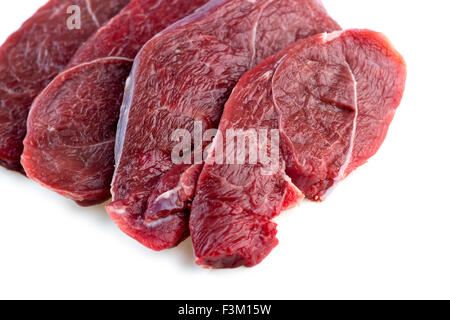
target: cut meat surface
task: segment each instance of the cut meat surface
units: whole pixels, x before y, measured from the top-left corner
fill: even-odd
[[[190,207],[201,165],[175,164],[172,158],[172,151],[179,142],[172,139],[175,132],[183,129],[192,135],[198,122],[206,130],[217,127],[226,101],[239,78],[248,70],[266,58],[298,40],[323,32],[339,30],[339,26],[327,14],[319,0],[213,0],[193,14],[170,27],[147,43],[136,58],[126,90],[119,123],[116,144],[116,169],[112,186],[113,202],[106,207],[111,217],[123,231],[149,248],[160,250],[175,246],[189,234],[188,225]],[[271,184],[277,188],[283,188],[275,179]]]
[[[110,186],[114,169],[114,143],[126,79],[131,69],[135,56],[143,45],[156,34],[174,22],[193,12],[208,0],[134,0],[119,14],[103,27],[78,50],[63,73],[56,77],[34,102],[28,120],[28,132],[24,144],[25,148],[22,157],[22,164],[28,176],[45,186],[84,205],[90,205],[103,202],[110,197]]]
[[[255,164],[220,164],[216,160],[221,148],[214,147],[209,152],[209,157],[200,175],[190,217],[190,230],[198,264],[208,267],[218,268],[246,266],[251,267],[261,262],[277,244],[276,224],[270,221],[282,211],[300,201],[303,195],[314,200],[322,200],[333,187],[355,169],[376,153],[385,138],[396,109],[400,103],[406,81],[406,69],[404,61],[383,35],[368,30],[349,30],[349,31],[318,35],[293,45],[280,53],[271,57],[244,75],[239,81],[226,105],[220,124],[218,137],[223,137],[223,145],[228,146],[231,142],[227,136],[228,130],[271,130],[279,134],[279,157],[268,167],[266,162],[259,161]],[[265,149],[265,145],[258,142],[258,150]]]
[[[128,4],[130,0],[51,0],[22,25],[20,29],[10,36],[0,48],[0,165],[12,170],[23,171],[19,161],[23,148],[23,142],[26,132],[26,123],[29,110],[34,99],[60,71],[62,71],[81,44],[85,42],[100,26],[116,14]],[[80,29],[68,28],[68,22],[69,17],[68,10],[70,6],[78,6],[80,10]]]

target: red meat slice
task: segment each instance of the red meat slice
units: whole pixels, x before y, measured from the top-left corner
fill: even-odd
[[[210,150],[210,159],[204,167],[200,176],[190,218],[190,229],[198,264],[208,267],[218,268],[246,266],[251,267],[261,262],[277,244],[276,225],[271,220],[287,207],[301,199],[302,193],[311,199],[322,200],[328,190],[376,153],[385,138],[389,126],[403,94],[406,76],[406,68],[403,60],[383,35],[365,29],[318,35],[300,42],[270,58],[244,75],[238,83],[226,105],[219,129],[226,147],[228,130],[278,129],[280,137],[280,165],[268,169],[267,164],[260,161],[252,165],[247,162],[243,165],[214,163],[211,158],[218,154],[217,148]],[[259,149],[265,145],[258,144]]]
[[[0,47],[0,165],[12,170],[23,171],[19,161],[23,148],[23,142],[26,132],[26,123],[29,109],[34,99],[67,64],[81,44],[102,25],[128,4],[130,0],[51,0],[22,25],[20,29],[9,37],[5,43]],[[72,29],[68,27],[68,20],[70,16],[68,12],[69,7],[75,5],[80,8],[80,29]]]
[[[113,203],[107,206],[110,216],[124,232],[150,248],[160,250],[175,246],[188,235],[189,209],[201,165],[175,165],[171,156],[174,146],[179,143],[171,139],[174,132],[181,128],[193,133],[196,121],[201,122],[203,129],[217,128],[226,101],[241,75],[263,60],[294,42],[318,33],[341,29],[328,15],[319,0],[213,0],[193,14],[172,26],[146,44],[136,59],[125,94],[116,142],[116,170],[113,181]]]
[[[191,13],[208,0],[134,0],[118,15],[103,27],[80,48],[70,62],[66,70],[53,80],[34,102],[28,120],[28,133],[24,143],[25,148],[22,158],[22,164],[28,176],[46,187],[74,200],[84,206],[103,202],[110,197],[110,186],[114,169],[114,142],[126,78],[128,77],[134,58],[142,46],[156,34],[174,22]]]

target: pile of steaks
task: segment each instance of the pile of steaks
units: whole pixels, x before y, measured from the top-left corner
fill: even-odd
[[[274,217],[300,203],[303,198],[321,202],[338,183],[377,152],[384,139],[404,91],[406,72],[405,61],[382,34],[367,30],[343,30],[327,13],[319,0],[50,0],[0,47],[0,165],[21,172],[42,185],[87,207],[114,198],[106,210],[122,231],[153,250],[171,249],[191,235],[198,264],[211,268],[251,267],[261,262],[277,244]],[[78,19],[79,25],[71,28],[68,19]]]

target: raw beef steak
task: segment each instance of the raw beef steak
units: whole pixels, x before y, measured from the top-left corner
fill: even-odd
[[[114,202],[106,207],[110,215],[123,231],[144,245],[155,250],[161,250],[175,246],[188,236],[189,209],[202,161],[197,165],[175,164],[172,158],[173,149],[179,142],[172,139],[174,134],[182,129],[191,134],[199,122],[205,130],[217,127],[226,101],[241,75],[268,56],[275,53],[296,41],[318,33],[341,29],[328,15],[319,0],[213,0],[190,16],[170,27],[146,44],[136,59],[125,94],[116,142],[116,168],[112,189]]]
[[[67,64],[80,45],[104,23],[120,11],[131,0],[51,0],[22,25],[20,29],[9,37],[0,49],[0,165],[13,170],[22,171],[20,164],[20,158],[23,148],[22,143],[26,133],[26,123],[29,109],[34,99],[46,86]],[[70,28],[68,22],[71,16],[69,13],[76,14],[76,10],[70,11],[70,6],[77,6],[80,10],[80,28]]]
[[[22,157],[22,164],[28,176],[45,186],[84,205],[89,205],[103,202],[110,197],[110,186],[114,169],[114,142],[126,78],[128,77],[134,58],[142,46],[156,34],[174,22],[191,13],[208,0],[134,0],[119,14],[103,27],[79,49],[64,72],[57,76],[33,103],[28,120],[28,132],[24,144],[25,148]]]
[[[402,58],[383,35],[368,30],[352,30],[319,35],[298,43],[270,58],[244,75],[239,81],[225,107],[217,138],[199,178],[195,198],[191,208],[190,229],[198,264],[215,268],[253,266],[262,261],[277,244],[276,224],[270,221],[282,211],[296,204],[303,196],[320,201],[329,190],[353,170],[367,161],[381,146],[403,94],[406,76],[406,68]],[[230,130],[240,130],[244,133],[262,129],[279,133],[279,144],[270,144],[270,153],[279,145],[278,156],[270,163],[259,160],[252,165],[248,159],[242,164],[217,164],[221,149],[217,147],[219,137],[223,137],[223,146],[232,145],[227,134]],[[257,149],[261,154],[265,154],[266,145],[258,140]],[[247,157],[252,149],[246,149]]]

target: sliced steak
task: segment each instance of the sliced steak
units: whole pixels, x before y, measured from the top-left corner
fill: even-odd
[[[23,148],[23,142],[26,132],[26,123],[29,109],[34,99],[67,64],[81,44],[85,42],[96,30],[128,4],[130,0],[51,0],[22,25],[20,29],[9,37],[5,43],[0,47],[0,165],[12,170],[23,171],[19,161]],[[72,6],[78,6],[80,10],[80,29],[69,28],[68,21],[70,17],[70,13],[74,14],[78,12],[68,10]]]
[[[170,27],[146,44],[136,59],[125,94],[116,142],[116,170],[113,181],[113,203],[107,206],[110,216],[123,231],[144,245],[155,250],[161,250],[175,246],[188,235],[189,210],[202,160],[197,165],[175,164],[172,155],[173,149],[180,142],[172,140],[173,134],[182,129],[192,134],[198,122],[202,124],[203,131],[217,127],[226,101],[242,74],[263,60],[294,42],[318,33],[341,29],[328,15],[319,0],[213,0],[190,16]]]
[[[352,30],[319,35],[298,43],[270,58],[244,75],[238,83],[226,105],[219,129],[219,133],[200,176],[190,218],[190,229],[198,264],[208,267],[219,268],[245,266],[251,267],[262,261],[277,244],[276,224],[270,221],[282,211],[300,201],[303,194],[310,199],[321,200],[331,188],[377,152],[386,136],[389,126],[403,94],[406,76],[406,68],[402,58],[383,35],[368,30]],[[247,161],[243,164],[217,164],[221,149],[217,147],[219,137],[223,137],[223,146],[232,145],[227,133],[231,130],[264,130],[279,132],[279,144],[270,144],[271,148],[278,145],[280,161],[264,162],[259,159],[254,165]],[[258,140],[258,152],[267,147]]]
[[[24,143],[25,148],[22,158],[22,164],[28,176],[45,186],[84,205],[89,205],[103,202],[110,197],[110,186],[114,169],[114,142],[126,78],[128,77],[134,58],[142,46],[156,34],[174,22],[191,13],[208,0],[134,0],[119,14],[103,27],[80,48],[70,62],[65,71],[55,78],[34,102],[28,120],[28,133]]]

